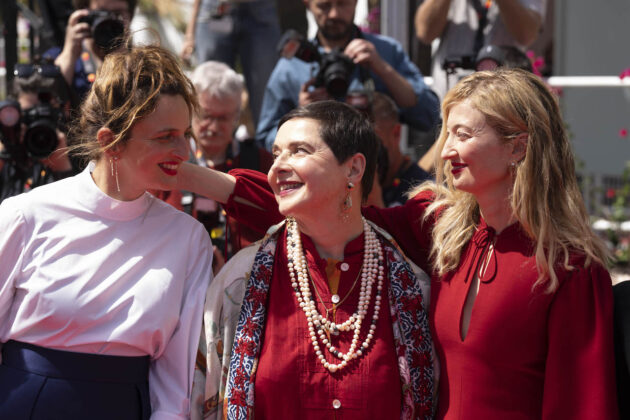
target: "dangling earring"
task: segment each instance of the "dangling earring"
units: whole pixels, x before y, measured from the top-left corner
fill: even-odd
[[[354,185],[352,182],[348,182],[347,187],[347,192],[344,200],[342,204],[342,209],[341,209],[343,220],[346,221],[348,220],[349,216],[350,209],[352,208],[353,202],[352,204],[351,192],[354,187]]]
[[[118,193],[119,191],[120,193],[119,178],[118,179],[117,163],[118,157],[116,156],[109,160],[110,161],[111,175],[116,178],[115,179]]]

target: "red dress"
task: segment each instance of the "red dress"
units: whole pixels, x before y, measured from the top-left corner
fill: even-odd
[[[493,255],[473,307],[469,329],[465,341],[460,336],[461,316],[469,285],[470,271],[476,269],[484,249],[495,234],[482,220],[462,255],[460,266],[452,275],[432,279],[430,319],[434,341],[441,365],[437,419],[618,419],[616,397],[613,345],[612,288],[609,274],[600,264],[592,263],[589,267],[568,271],[557,269],[560,287],[551,295],[533,287],[538,275],[533,254],[534,245],[517,224],[509,226],[496,236]],[[410,258],[428,272],[428,252],[430,248],[432,220],[420,223],[424,212],[431,199],[428,193],[411,198],[405,205],[388,209],[364,208],[364,214],[391,234]],[[263,229],[281,217],[272,205],[275,200],[264,179],[251,172],[234,172],[237,182],[233,196],[243,197],[267,209],[262,211],[230,201],[229,206],[243,223],[257,221],[253,225]],[[584,263],[577,254],[571,261],[578,268]]]

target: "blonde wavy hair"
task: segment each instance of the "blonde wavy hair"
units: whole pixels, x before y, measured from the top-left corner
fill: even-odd
[[[174,55],[160,46],[148,45],[111,53],[107,55],[102,65],[97,72],[95,80],[89,93],[81,105],[78,122],[70,133],[73,144],[71,151],[86,160],[98,160],[105,151],[125,144],[130,137],[134,124],[154,112],[161,95],[181,95],[187,104],[190,115],[198,111],[199,107],[194,86],[184,73]],[[99,145],[96,132],[103,127],[109,128],[114,134],[113,141],[106,145]]]
[[[528,135],[525,157],[517,165],[514,171],[514,183],[510,203],[515,217],[535,243],[535,257],[539,276],[534,287],[544,286],[547,292],[554,292],[559,284],[554,267],[561,263],[566,270],[574,269],[569,262],[570,251],[585,254],[587,267],[593,260],[603,263],[607,262],[609,255],[606,247],[590,228],[589,219],[577,181],[571,145],[567,137],[556,97],[538,77],[531,73],[517,69],[502,69],[492,72],[477,72],[463,79],[446,94],[442,106],[443,124],[437,141],[436,166],[436,182],[423,184],[409,195],[430,189],[436,195],[424,218],[439,210],[439,218],[434,228],[431,254],[435,270],[442,275],[457,268],[464,247],[472,236],[480,219],[480,210],[474,195],[454,189],[450,163],[439,158],[448,135],[446,124],[451,109],[464,100],[485,116],[487,122],[506,142],[524,133]]]

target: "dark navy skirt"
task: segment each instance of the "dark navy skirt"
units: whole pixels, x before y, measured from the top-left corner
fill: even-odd
[[[76,420],[83,419],[101,419],[142,420],[149,419],[151,412],[148,381],[149,357],[127,357],[100,355],[54,350],[12,340],[2,345],[2,364],[0,364],[0,419],[20,420],[25,419],[39,420],[50,419]]]

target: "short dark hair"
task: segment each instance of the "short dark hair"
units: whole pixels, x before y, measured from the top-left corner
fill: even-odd
[[[278,125],[278,129],[286,122],[292,119],[302,118],[316,120],[319,124],[319,135],[331,150],[340,165],[356,153],[364,154],[366,161],[366,167],[361,182],[363,200],[366,200],[373,186],[374,176],[379,145],[379,141],[368,118],[362,113],[350,105],[342,102],[330,100],[316,102],[294,109],[282,117]]]

